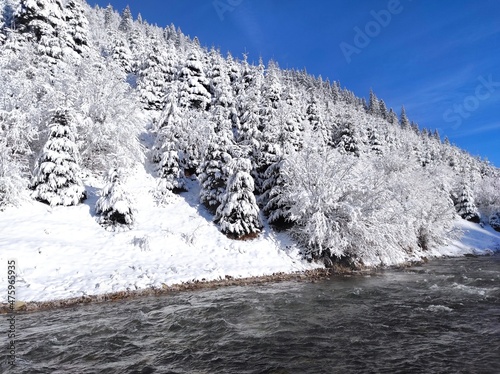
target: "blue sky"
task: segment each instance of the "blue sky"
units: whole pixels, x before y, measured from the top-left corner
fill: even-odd
[[[368,96],[370,88],[399,114],[401,104],[405,106],[409,118],[423,127],[437,129],[453,143],[500,166],[500,0],[444,0],[440,1],[430,0],[227,0],[89,0],[90,4],[104,6],[110,4],[120,12],[128,3],[135,18],[139,12],[148,22],[162,26],[173,23],[192,37],[197,36],[203,46],[215,46],[238,57],[247,52],[251,61],[275,59],[282,68],[306,68],[309,73],[338,81],[359,96]]]

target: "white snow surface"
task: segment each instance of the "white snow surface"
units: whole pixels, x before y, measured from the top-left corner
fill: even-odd
[[[267,226],[259,238],[249,241],[234,241],[222,235],[212,221],[213,217],[199,203],[199,190],[197,181],[189,181],[190,192],[172,198],[172,202],[164,207],[157,207],[152,194],[158,180],[144,170],[144,166],[137,166],[124,183],[124,189],[129,192],[137,209],[136,222],[131,230],[123,229],[112,232],[107,231],[97,223],[94,206],[104,182],[96,180],[85,180],[89,198],[79,206],[67,207],[53,207],[34,201],[26,201],[18,208],[8,208],[0,214],[0,262],[2,270],[0,274],[0,303],[7,303],[7,260],[17,259],[16,299],[24,302],[57,300],[89,295],[96,295],[114,292],[168,286],[185,282],[224,279],[226,275],[236,278],[267,275],[279,272],[294,272],[321,267],[321,264],[309,263],[301,259],[298,247],[284,234],[275,234]]]
[[[301,259],[298,248],[285,233],[274,233],[266,225],[259,238],[249,241],[238,241],[230,240],[220,233],[212,221],[213,217],[199,203],[199,190],[197,181],[189,181],[190,192],[174,197],[169,205],[160,208],[155,204],[152,191],[155,187],[158,179],[147,173],[143,166],[137,166],[123,184],[138,208],[135,224],[131,230],[106,231],[97,223],[94,208],[104,182],[93,179],[84,181],[89,197],[82,205],[74,207],[53,207],[34,201],[26,201],[19,207],[7,209],[0,213],[0,262],[2,270],[0,274],[0,303],[7,303],[7,260],[17,259],[16,299],[24,302],[58,300],[81,296],[168,286],[185,282],[223,279],[227,275],[236,278],[268,275],[278,272],[293,272],[322,267],[321,263],[309,263]],[[426,252],[428,256],[454,256],[468,254],[487,254],[500,249],[500,232],[461,220],[455,225],[465,233],[461,240],[454,240],[449,245]]]

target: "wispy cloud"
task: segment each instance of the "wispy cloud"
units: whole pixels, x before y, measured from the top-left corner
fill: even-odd
[[[485,124],[477,126],[471,126],[467,128],[463,128],[463,131],[459,131],[457,134],[453,134],[455,138],[461,138],[468,137],[474,135],[479,135],[487,133],[498,130],[500,130],[500,122],[494,122],[496,123]]]
[[[263,53],[266,46],[266,39],[265,34],[261,25],[260,21],[255,12],[246,2],[240,6],[240,9],[237,9],[231,14],[233,24],[237,27],[242,30],[245,35],[247,40],[251,45],[249,46],[251,49],[261,51],[259,52]],[[241,8],[245,7],[245,9],[241,9]],[[257,56],[252,56],[255,58]]]

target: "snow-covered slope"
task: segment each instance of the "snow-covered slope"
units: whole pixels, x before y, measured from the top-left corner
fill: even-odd
[[[286,235],[273,233],[267,226],[260,238],[250,241],[233,241],[222,235],[211,221],[212,217],[198,202],[197,181],[190,182],[190,192],[173,198],[172,204],[160,208],[155,204],[151,190],[155,188],[156,180],[139,165],[128,178],[126,185],[138,207],[137,222],[132,230],[113,232],[106,231],[95,221],[94,206],[98,197],[96,191],[103,186],[97,181],[87,180],[88,201],[77,207],[50,207],[42,203],[27,201],[19,208],[10,208],[0,214],[0,262],[6,266],[8,259],[15,258],[18,262],[17,299],[24,301],[45,301],[131,290],[159,287],[198,280],[214,280],[231,276],[235,278],[273,274],[277,272],[293,272],[316,268],[322,265],[301,260],[298,249]],[[485,254],[498,249],[500,245],[500,233],[463,221],[457,221],[457,227],[464,232],[463,238],[443,247],[428,252],[429,257],[446,255]],[[3,271],[0,275],[0,303],[6,302],[7,273]]]
[[[274,234],[267,227],[259,238],[251,241],[236,241],[226,238],[211,221],[212,217],[198,202],[197,182],[191,182],[190,192],[180,196],[174,196],[172,203],[164,207],[157,207],[150,192],[155,186],[156,180],[141,167],[136,167],[127,181],[127,187],[135,201],[138,210],[135,228],[119,232],[107,232],[96,222],[94,208],[97,197],[96,191],[102,187],[101,182],[87,181],[88,198],[83,205],[72,207],[50,207],[42,203],[27,201],[19,208],[10,208],[0,213],[0,262],[6,266],[8,259],[15,258],[18,262],[17,299],[24,301],[45,301],[152,287],[158,287],[192,281],[224,279],[226,275],[236,278],[272,274],[278,272],[292,272],[312,269],[321,265],[308,263],[300,259],[299,250],[284,234]],[[6,302],[7,271],[0,273],[0,303]]]
[[[489,226],[482,227],[481,225],[460,219],[455,222],[455,228],[461,232],[460,239],[452,240],[449,245],[434,249],[429,251],[430,255],[435,256],[457,256],[469,254],[478,255],[489,255],[494,253],[500,251],[500,232],[495,231]]]

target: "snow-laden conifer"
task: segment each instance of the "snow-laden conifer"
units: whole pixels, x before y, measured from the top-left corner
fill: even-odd
[[[37,200],[44,202],[50,205],[76,205],[83,201],[86,197],[85,189],[79,176],[80,170],[78,163],[78,151],[75,141],[74,129],[70,121],[69,114],[64,110],[58,110],[53,117],[50,127],[50,132],[49,137],[38,160],[31,186],[33,190],[32,197]]]
[[[107,175],[107,183],[101,192],[101,197],[97,200],[95,208],[97,214],[99,215],[98,222],[105,227],[122,226],[131,226],[134,222],[135,209],[130,198],[122,185],[123,171],[117,168],[112,168]]]
[[[229,237],[237,239],[251,238],[257,235],[262,229],[262,224],[259,217],[259,210],[253,193],[254,185],[253,179],[250,175],[251,164],[249,160],[242,158],[238,158],[231,164],[232,173],[228,181],[225,194],[222,197],[221,204],[216,211],[215,221],[219,226],[221,231]]]
[[[180,80],[182,83],[181,89],[180,104],[182,107],[203,110],[207,108],[210,104],[211,98],[209,91],[209,81],[206,77],[203,65],[201,61],[199,53],[197,51],[193,50],[189,55],[179,74]]]
[[[14,14],[16,26],[19,30],[27,35],[30,40],[36,41],[37,48],[39,53],[48,57],[51,62],[62,59],[65,56],[75,56],[87,52],[88,38],[88,21],[81,5],[74,0],[66,2],[59,0],[21,0]]]
[[[290,212],[290,206],[287,201],[285,187],[286,181],[283,175],[283,166],[286,161],[281,158],[267,168],[265,175],[266,177],[263,186],[264,191],[260,198],[264,205],[263,210],[268,219],[268,222],[278,227],[286,227],[292,224],[294,221]]]
[[[478,208],[477,208],[472,190],[467,183],[463,183],[461,190],[459,191],[458,198],[456,202],[455,207],[457,212],[462,218],[472,222],[476,222],[479,223],[480,219]]]
[[[405,130],[409,130],[411,128],[411,124],[406,114],[406,111],[403,105],[401,109],[400,119],[399,123],[400,123],[401,128]]]
[[[260,111],[262,81],[263,79],[263,71],[253,68],[247,63],[246,56],[243,62],[243,72],[237,87],[237,94],[238,126],[236,137],[237,142],[242,145],[248,146],[253,150],[258,149],[261,135],[259,128],[261,120]]]
[[[222,107],[216,107],[212,120],[214,123],[215,130],[200,168],[199,180],[201,188],[200,193],[200,201],[213,213],[215,213],[221,202],[223,196],[226,191],[226,187],[230,172],[230,167],[232,160],[231,152],[234,146],[230,120],[226,117],[227,111]]]
[[[156,165],[157,174],[160,179],[159,184],[159,189],[163,194],[167,191],[178,193],[186,190],[186,183],[184,175],[184,170],[181,166],[180,154],[182,123],[181,114],[177,106],[178,94],[176,84],[170,86],[167,105],[164,110],[161,117],[158,131],[152,151],[152,160]]]
[[[180,166],[179,153],[175,147],[175,143],[168,135],[165,144],[162,150],[161,158],[158,164],[158,177],[160,178],[159,187],[163,190],[167,190],[175,193],[179,193],[187,190],[186,183],[183,170]]]
[[[127,5],[124,9],[121,14],[121,20],[118,29],[120,31],[127,33],[131,31],[133,26],[133,18],[131,12],[130,7]]]
[[[368,113],[374,116],[380,117],[381,115],[380,104],[379,100],[376,96],[372,90],[370,90],[369,99],[368,109]]]
[[[145,105],[145,109],[158,110],[163,109],[166,103],[169,85],[175,78],[176,72],[173,57],[173,51],[170,47],[167,51],[166,47],[158,42],[154,42],[150,51],[144,60],[140,68],[139,75],[138,87],[140,94],[141,100]]]
[[[306,111],[306,116],[308,124],[312,131],[319,134],[321,139],[324,144],[328,144],[330,136],[329,135],[323,119],[321,116],[321,112],[318,103],[317,99],[313,93],[311,93],[308,100]]]
[[[340,136],[336,144],[336,148],[338,148],[341,153],[351,154],[355,156],[359,157],[361,150],[361,141],[359,133],[351,119],[347,119],[343,124],[340,130]]]

